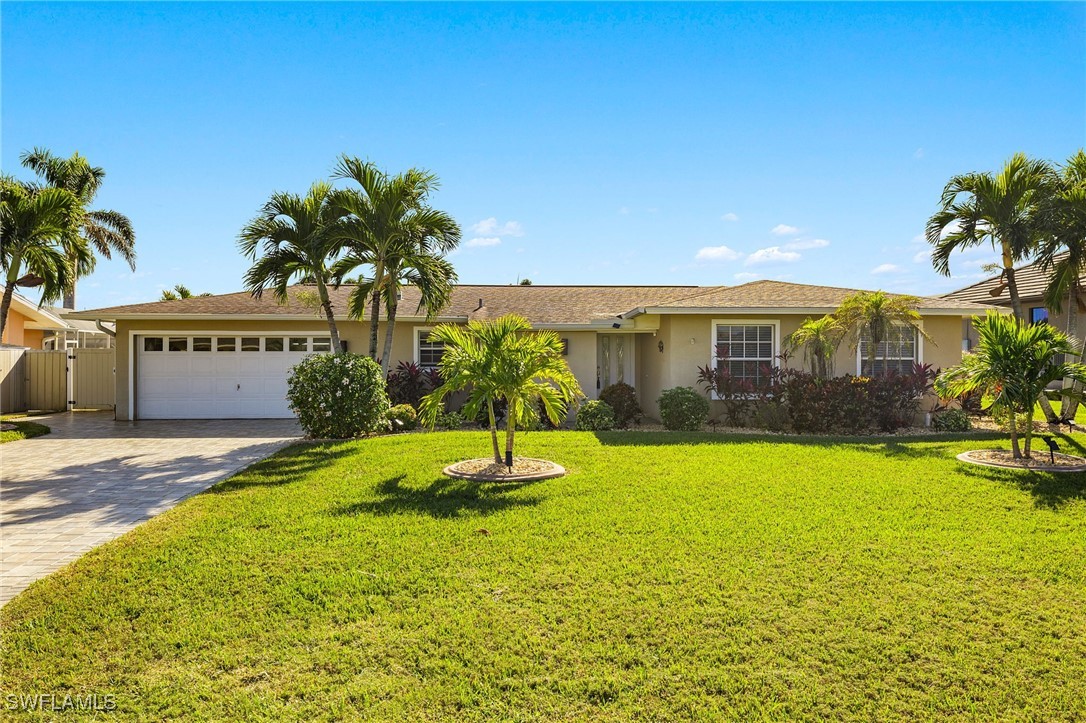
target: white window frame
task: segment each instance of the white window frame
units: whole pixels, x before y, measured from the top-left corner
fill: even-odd
[[[422,369],[437,369],[437,366],[425,366],[421,363],[420,348],[421,339],[420,338],[422,333],[428,333],[436,327],[430,326],[424,327],[415,327],[413,335],[413,357],[414,363]]]
[[[717,354],[717,332],[718,326],[773,326],[772,348],[769,363],[772,368],[779,368],[780,362],[778,356],[780,352],[780,319],[739,319],[724,318],[722,319],[712,319],[710,329],[710,353],[712,361],[712,368],[716,369],[719,360]],[[713,390],[709,393],[712,399],[717,400],[721,397]]]
[[[924,364],[924,337],[922,333],[923,329],[923,321],[916,322],[917,329],[914,333],[916,334],[916,357],[913,362],[916,364]],[[856,345],[856,363],[855,372],[856,376],[861,376],[863,372],[862,367],[863,363],[862,350],[862,341]]]

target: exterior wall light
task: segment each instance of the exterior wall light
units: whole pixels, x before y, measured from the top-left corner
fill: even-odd
[[[663,353],[664,349],[664,344],[663,340],[659,340],[657,345],[659,352]]]

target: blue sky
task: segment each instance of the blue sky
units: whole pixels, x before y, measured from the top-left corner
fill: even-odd
[[[1015,151],[1059,161],[1086,143],[1086,4],[384,4],[48,4],[7,2],[2,5],[2,167],[18,174],[19,151],[41,145],[66,155],[77,149],[109,173],[97,205],[126,212],[136,225],[139,254],[137,273],[105,261],[79,288],[80,308],[153,299],[175,282],[215,294],[239,290],[246,263],[234,248],[236,234],[273,190],[303,191],[344,152],[369,158],[391,171],[424,166],[443,179],[432,204],[453,214],[465,228],[465,246],[453,257],[463,283],[510,283],[527,276],[537,283],[732,284],[759,278],[936,294],[973,282],[992,253],[975,252],[953,261],[954,280],[935,275],[917,239],[946,179],[958,172],[995,169]]]

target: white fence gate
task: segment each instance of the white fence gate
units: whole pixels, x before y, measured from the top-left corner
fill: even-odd
[[[5,413],[20,411],[63,411],[73,409],[113,409],[115,405],[115,349],[76,349],[49,351],[14,349],[0,350],[0,411]]]

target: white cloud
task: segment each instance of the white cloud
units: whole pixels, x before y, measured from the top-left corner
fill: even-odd
[[[874,274],[901,273],[904,269],[897,265],[889,263],[884,263],[872,269],[871,273]]]
[[[695,260],[700,261],[733,261],[741,258],[742,254],[724,245],[713,247],[704,247],[699,250],[695,256]]]
[[[482,236],[500,237],[509,236],[519,237],[524,235],[523,229],[520,223],[516,221],[508,221],[501,225],[495,217],[491,217],[478,222],[471,227],[473,232]]]
[[[732,212],[729,212],[721,216],[721,220],[729,222],[735,222],[739,220],[738,215]]]
[[[770,233],[780,236],[786,236],[798,234],[801,230],[796,227],[784,224],[779,224],[771,229]]]
[[[782,247],[787,250],[793,250],[795,251],[829,247],[830,241],[823,239],[805,239],[786,244]]]
[[[773,246],[757,250],[748,256],[745,263],[748,266],[767,263],[788,263],[797,261],[801,258],[800,254],[793,251],[786,251],[777,246]]]
[[[734,279],[741,282],[747,282],[761,278],[759,274],[750,272],[740,272],[735,274],[734,275]]]
[[[477,237],[469,240],[463,245],[468,248],[491,247],[501,244],[501,238],[497,237]]]
[[[925,148],[919,147],[914,151],[913,156],[916,160],[922,159],[925,155]]]
[[[918,263],[923,263],[931,261],[931,255],[929,250],[922,250],[913,255],[913,262]]]
[[[923,234],[918,234],[911,239],[911,243],[917,244],[926,243],[926,236]]]

